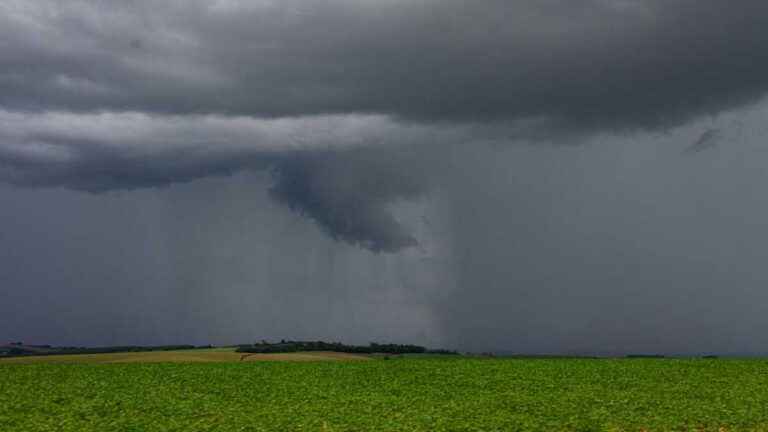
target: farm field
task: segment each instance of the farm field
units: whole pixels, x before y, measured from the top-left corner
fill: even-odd
[[[7,364],[40,364],[63,363],[145,363],[168,362],[208,362],[271,361],[351,361],[370,360],[368,356],[352,354],[329,352],[319,352],[268,354],[244,354],[235,352],[233,348],[215,348],[211,349],[204,349],[168,351],[128,352],[97,354],[77,354],[13,357],[0,360],[0,365]]]
[[[460,358],[406,358],[357,362],[259,362],[80,364],[0,364],[0,431],[467,431],[554,430],[593,431],[603,430],[652,431],[688,430],[735,431],[747,430],[768,431],[768,362],[764,360],[609,360],[554,359],[538,360]]]

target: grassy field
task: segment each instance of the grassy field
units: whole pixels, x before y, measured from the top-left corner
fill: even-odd
[[[7,364],[31,364],[72,363],[145,363],[168,362],[219,362],[260,361],[335,361],[340,360],[349,361],[370,360],[368,356],[330,352],[287,353],[283,354],[243,354],[235,352],[233,348],[214,348],[212,349],[204,349],[169,351],[133,352],[101,354],[78,354],[16,357],[4,359],[0,359],[0,365]]]
[[[650,430],[768,431],[768,360],[582,360],[574,359],[524,360],[460,358],[410,358],[353,362],[241,362],[94,364],[0,364],[0,430],[5,431],[498,431],[529,430],[547,431]]]

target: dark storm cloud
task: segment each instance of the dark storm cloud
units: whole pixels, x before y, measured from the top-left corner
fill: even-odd
[[[297,0],[244,2],[234,1],[13,1],[0,3],[0,179],[21,186],[60,186],[94,192],[152,187],[272,166],[275,180],[272,197],[313,220],[333,237],[375,250],[395,251],[416,242],[386,209],[395,201],[424,193],[424,169],[391,156],[405,147],[496,140],[675,125],[693,117],[758,99],[768,88],[768,3],[747,0],[734,7],[719,0],[637,0],[531,1],[405,0],[312,2]],[[361,155],[360,147],[376,147],[377,162]]]
[[[240,343],[262,338],[352,338],[359,341],[407,338],[464,349],[513,349],[520,352],[765,352],[767,315],[764,223],[768,212],[760,185],[766,184],[765,106],[731,109],[760,99],[768,90],[768,5],[765,1],[683,0],[123,0],[0,0],[0,183],[0,203],[0,298],[13,306],[0,315],[0,338],[38,338],[41,343],[208,343]],[[726,141],[729,149],[682,159],[679,151],[695,152]],[[591,145],[512,146],[518,141]]]
[[[274,165],[273,173],[276,181],[270,190],[271,196],[277,201],[286,205],[293,210],[312,219],[334,238],[364,247],[373,251],[394,252],[417,244],[416,240],[387,210],[387,206],[399,199],[412,199],[419,196],[424,190],[424,179],[416,174],[417,170],[404,167],[410,161],[390,151],[358,150],[341,154],[325,154],[303,155],[286,159]]]
[[[5,2],[0,25],[0,104],[14,109],[125,110],[170,113],[200,112],[265,116],[287,116],[347,112],[383,113],[410,120],[439,121],[493,120],[544,116],[573,127],[590,128],[655,126],[679,122],[693,115],[715,111],[754,99],[768,89],[768,4],[758,0],[744,0],[735,5],[719,0],[700,0],[470,1],[345,1],[313,2],[291,0],[276,2],[195,1],[191,2]]]

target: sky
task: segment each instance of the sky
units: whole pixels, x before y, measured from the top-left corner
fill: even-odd
[[[283,338],[412,343],[463,350],[572,354],[768,354],[768,274],[765,229],[768,209],[761,186],[767,183],[768,3],[744,0],[735,5],[718,0],[406,0],[110,1],[0,0],[0,333],[0,340],[67,345],[231,344]]]

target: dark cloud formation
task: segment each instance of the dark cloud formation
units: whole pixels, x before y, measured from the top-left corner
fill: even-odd
[[[422,175],[414,154],[425,140],[440,138],[448,142],[463,140],[471,132],[465,128],[404,127],[382,116],[340,116],[266,120],[215,116],[151,116],[133,113],[109,114],[27,114],[0,112],[0,161],[0,179],[21,186],[47,187],[58,186],[94,193],[157,187],[214,176],[228,176],[241,171],[271,170],[274,182],[270,195],[277,201],[312,219],[331,237],[376,251],[393,252],[417,244],[415,240],[388,211],[388,207],[403,199],[413,199],[425,192],[427,179]]]
[[[334,0],[326,2],[289,0],[250,2],[226,1],[158,2],[5,2],[1,19],[0,104],[14,109],[90,111],[123,110],[163,113],[219,113],[275,117],[337,113],[381,113],[416,121],[479,121],[545,117],[570,126],[593,129],[666,125],[754,99],[768,88],[768,6],[761,0],[744,0],[736,6],[717,0],[658,0],[514,1],[491,0],[361,1]]]
[[[273,166],[276,182],[272,196],[315,221],[334,237],[376,250],[394,251],[416,243],[384,209],[394,200],[417,195],[421,188],[399,184],[404,176],[360,167],[339,169],[317,153],[288,160],[278,155],[295,150],[366,146],[380,142],[398,147],[442,141],[479,141],[484,136],[536,139],[556,133],[561,137],[578,132],[662,127],[757,99],[768,87],[768,4],[747,0],[734,7],[717,0],[590,0],[578,3],[560,0],[534,1],[334,1],[320,3],[295,0],[276,2],[202,1],[136,2],[4,2],[0,16],[0,105],[6,118],[0,136],[0,178],[21,185],[58,185],[94,192],[157,186]],[[351,126],[361,118],[380,122],[364,131]],[[452,127],[473,125],[475,134],[456,134]]]
[[[270,190],[271,197],[295,211],[312,219],[333,238],[364,247],[373,251],[394,252],[417,244],[417,240],[387,211],[387,206],[399,199],[415,199],[425,191],[425,179],[413,168],[405,165],[413,162],[388,148],[386,151],[365,149],[339,154],[312,154],[300,155],[284,159],[272,166],[275,183]]]
[[[488,0],[172,1],[8,0],[0,3],[0,182],[0,194],[9,210],[0,215],[0,299],[18,306],[0,323],[1,337],[54,334],[67,343],[117,343],[240,342],[249,337],[398,338],[475,350],[508,348],[523,352],[759,351],[765,339],[749,329],[765,328],[764,259],[760,226],[768,215],[758,185],[764,184],[764,108],[756,103],[768,92],[768,3],[752,0],[731,4],[718,0]],[[727,139],[729,152],[700,152]],[[727,300],[722,287],[735,287]]]

